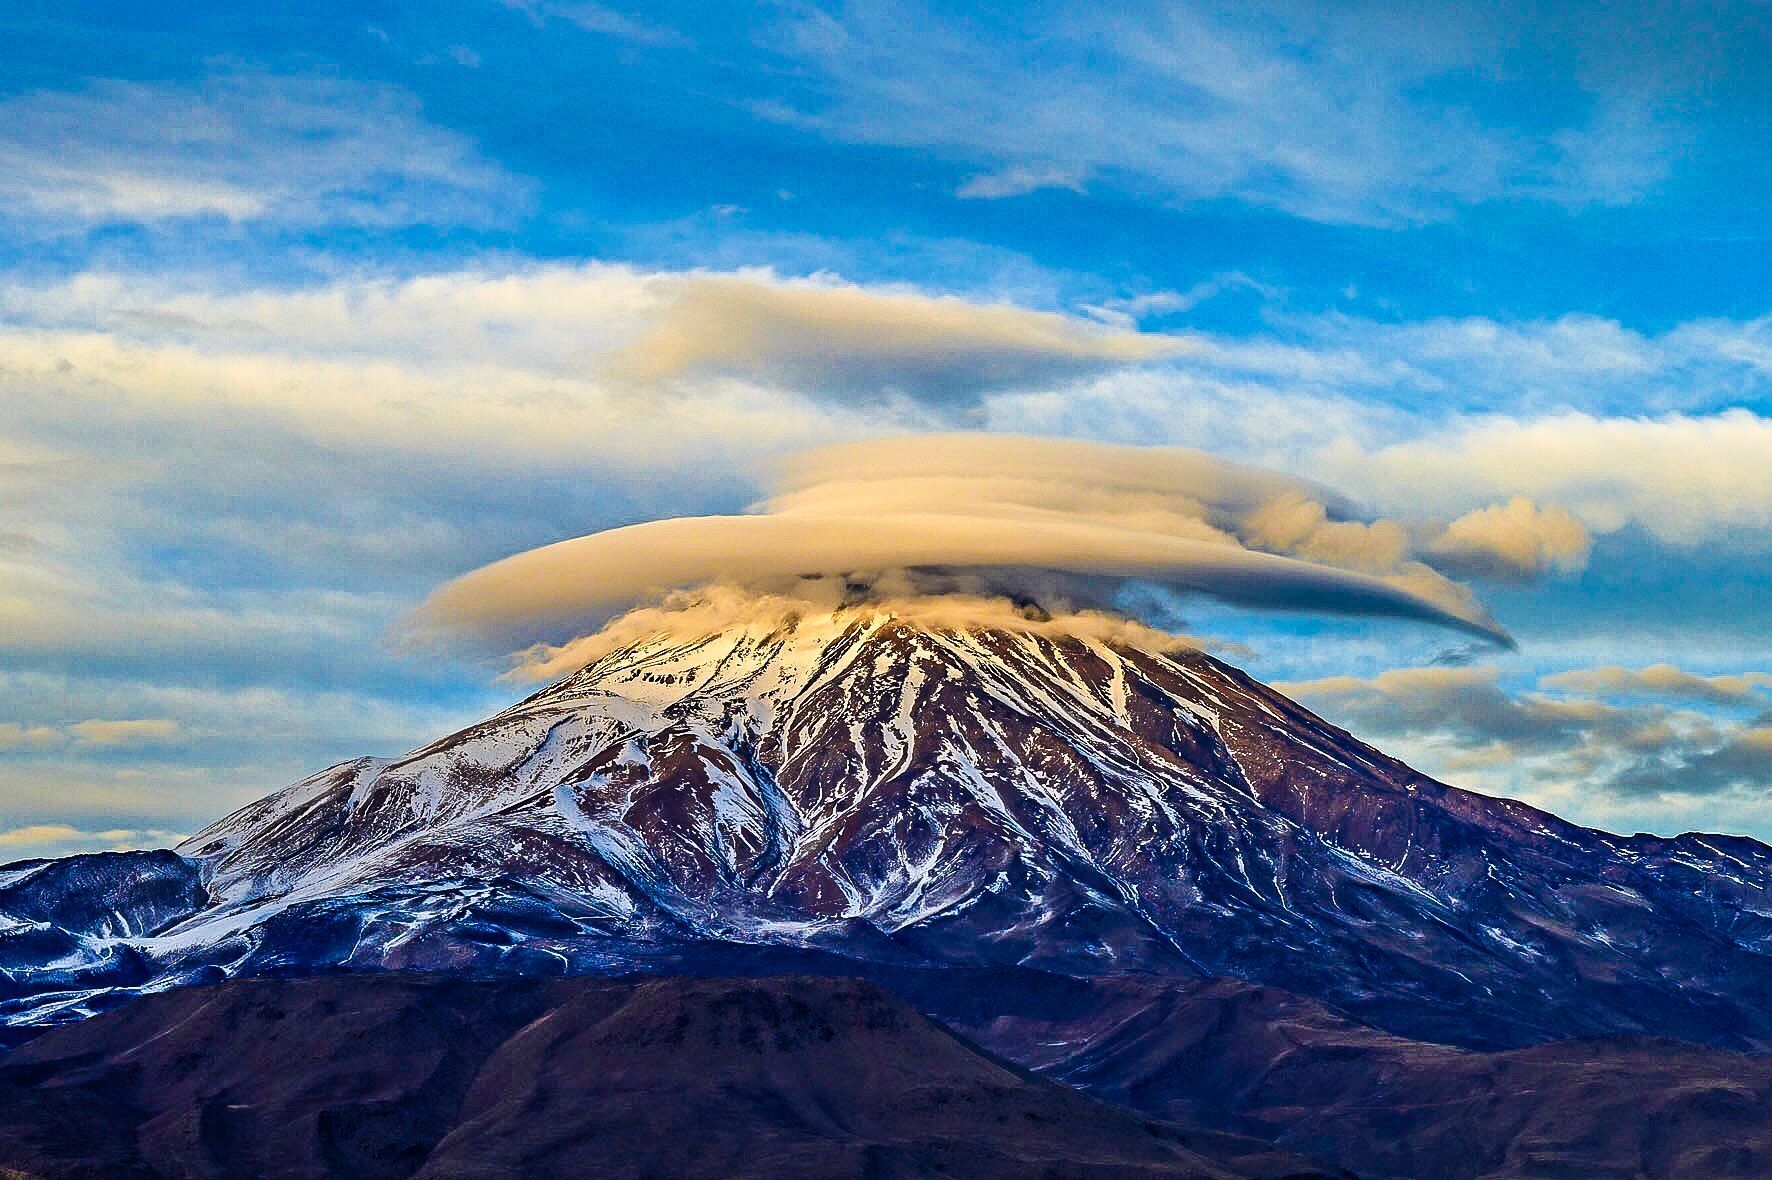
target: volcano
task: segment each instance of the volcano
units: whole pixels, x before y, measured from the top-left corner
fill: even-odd
[[[1361,1030],[1326,1039],[1393,1063],[1406,1042],[1469,1057],[1582,1038],[1668,1038],[1717,1051],[1772,1049],[1772,848],[1742,837],[1622,837],[1570,824],[1525,804],[1455,789],[1411,770],[1203,651],[1064,632],[1055,625],[952,627],[860,608],[642,638],[483,722],[399,759],[363,758],[331,768],[221,819],[174,851],[83,856],[0,868],[0,1014],[14,1040],[174,986],[250,977],[403,971],[497,977],[810,974],[866,976],[905,997],[996,1054],[1102,1092],[1124,1091],[1174,1033],[1178,996],[1245,1014],[1282,1007],[1293,1024]]]

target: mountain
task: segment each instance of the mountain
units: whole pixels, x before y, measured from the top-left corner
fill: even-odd
[[[1739,837],[1618,837],[1569,824],[1528,806],[1453,789],[1412,771],[1212,657],[1026,628],[935,627],[876,612],[846,611],[637,641],[484,722],[398,760],[364,758],[332,768],[222,819],[176,851],[28,862],[0,870],[0,1020],[26,1027],[89,1013],[143,990],[234,976],[394,968],[532,975],[706,968],[773,955],[834,956],[864,974],[940,966],[1036,971],[1056,977],[1242,978],[1313,998],[1394,1034],[1493,1050],[1571,1036],[1664,1035],[1734,1050],[1772,1046],[1772,848]]]
[[[1558,1177],[1628,1180],[1752,1180],[1772,1174],[1772,1055],[1729,1052],[1662,1038],[1624,1037],[1566,1039],[1492,1053],[1404,1038],[1360,1024],[1318,1002],[1277,989],[1226,979],[1181,983],[1125,976],[1076,982],[1061,995],[1051,987],[1033,1003],[1025,996],[964,1007],[927,992],[917,998],[964,1036],[1013,1048],[1018,1061],[1044,1075],[1170,1123],[1240,1134],[1349,1170],[1365,1180],[1547,1180]]]
[[[528,1176],[818,1178],[838,1176],[1156,1180],[1327,1180],[1328,1175],[1295,1157],[1225,1135],[1188,1135],[990,1059],[872,984],[826,979],[604,981],[599,979],[484,981],[379,974],[293,981],[250,980],[174,991],[45,1035],[0,1062],[0,1175],[56,1180],[167,1176],[366,1180]]]
[[[1315,1174],[1305,1155],[1368,1177],[1758,1176],[1772,1166],[1772,903],[1772,848],[1739,837],[1619,837],[1429,780],[1205,653],[1067,633],[1050,624],[965,627],[851,610],[641,638],[492,718],[399,759],[356,759],[252,804],[169,851],[110,853],[0,866],[0,1039],[0,1088],[20,1117],[0,1120],[0,1164],[32,1175],[223,1174],[287,1115],[289,1159],[379,1161],[386,1175],[508,1174],[512,1158],[555,1151],[560,1168],[608,1160],[611,1110],[670,1140],[693,1115],[736,1102],[722,1135],[761,1135],[818,1174],[1007,1174],[1075,1139],[1077,1175]],[[594,1062],[637,1049],[601,1021],[656,979],[671,1023],[760,1046],[795,1003],[843,1043],[826,1055],[815,1037],[726,1073],[706,1041],[602,1089],[521,1047],[537,1019]],[[1017,1156],[1011,1135],[955,1156],[947,1115],[901,1089],[846,1089],[846,1069],[875,1056],[947,1063],[959,1108],[1053,1128]],[[1026,1070],[1140,1113],[1138,1119],[1016,1090],[959,1052],[976,1046],[990,1069]],[[873,987],[935,1022],[880,1041],[854,1024]],[[262,1012],[309,1011],[317,1026],[263,1058]],[[554,1141],[473,1079],[497,1077],[523,1109],[546,1107]],[[377,1074],[384,1042],[419,1073]],[[659,1166],[720,1171],[710,1156]],[[159,1149],[161,1127],[199,1141]]]
[[[1136,977],[1070,982],[1035,1016],[1025,993],[1010,1000],[1050,1077],[1094,1091],[1096,1100],[990,1057],[882,988],[855,980],[783,975],[766,978],[486,979],[390,972],[294,979],[242,979],[154,994],[92,1019],[51,1029],[0,1061],[0,1176],[53,1180],[274,1175],[292,1180],[537,1176],[686,1177],[1207,1177],[1249,1180],[1511,1180],[1515,1178],[1750,1180],[1772,1173],[1772,1058],[1643,1039],[1565,1041],[1488,1054],[1381,1034],[1286,992],[1227,980],[1174,985]],[[1001,978],[986,987],[980,1010],[1000,1007]]]

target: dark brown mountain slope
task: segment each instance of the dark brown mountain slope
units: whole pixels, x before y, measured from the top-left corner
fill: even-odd
[[[1716,1180],[1772,1177],[1772,1057],[1721,1051],[1664,1039],[1629,1037],[1554,1042],[1517,1050],[1484,1053],[1399,1037],[1354,1022],[1313,1000],[1231,979],[1183,984],[1122,978],[1075,984],[1065,994],[964,1011],[946,1000],[953,1023],[971,1037],[1075,1086],[1165,1120],[1253,1135],[1376,1180]]]
[[[1231,1178],[1322,1175],[1296,1159],[1224,1136],[1186,1134],[987,1058],[873,984],[830,978],[470,981],[384,975],[236,982],[148,997],[78,1025],[55,1029],[0,1060],[0,1172],[50,1180],[127,1177],[430,1178],[510,1177],[770,1178]]]

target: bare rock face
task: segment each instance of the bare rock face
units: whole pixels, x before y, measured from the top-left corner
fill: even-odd
[[[85,1015],[139,992],[223,977],[403,968],[531,975],[671,970],[769,954],[834,956],[870,976],[925,969],[1033,970],[1064,979],[1234,977],[1312,997],[1390,1032],[1495,1050],[1571,1036],[1654,1034],[1736,1049],[1772,1047],[1772,850],[1750,839],[1618,837],[1571,825],[1530,807],[1449,788],[1419,775],[1213,658],[1026,631],[923,627],[877,614],[842,613],[692,636],[660,635],[619,651],[491,719],[399,760],[364,759],[338,766],[244,809],[115,881],[101,914],[60,909],[56,879],[101,869],[91,857],[0,868],[0,1019],[20,1029]]]

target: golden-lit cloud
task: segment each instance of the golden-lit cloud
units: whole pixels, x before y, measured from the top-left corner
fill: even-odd
[[[94,745],[108,746],[146,742],[168,741],[178,736],[180,731],[179,723],[171,719],[147,719],[101,720],[94,719],[78,722],[68,726],[68,731],[76,740]]]
[[[1084,318],[953,297],[868,289],[825,281],[778,281],[765,276],[708,274],[685,276],[662,285],[662,309],[640,337],[615,356],[610,370],[618,377],[649,384],[697,375],[731,375],[776,382],[841,398],[899,394],[940,402],[974,398],[983,392],[1057,380],[1091,371],[1177,356],[1189,348],[1182,338],[1109,328]]]
[[[1406,530],[1396,521],[1380,520],[1372,523],[1330,519],[1325,504],[1292,493],[1272,499],[1249,516],[1247,526],[1249,540],[1263,547],[1333,564],[1376,571],[1394,570],[1408,556],[1409,542]]]
[[[150,719],[89,719],[65,725],[10,722],[0,723],[0,749],[39,748],[58,746],[69,741],[90,746],[106,747],[170,741],[179,736],[181,727],[175,719],[154,718]]]
[[[14,722],[0,722],[0,750],[50,746],[58,744],[66,739],[65,732],[52,726]]]
[[[1637,695],[1682,698],[1721,704],[1752,703],[1772,694],[1772,673],[1752,672],[1706,676],[1690,672],[1667,663],[1657,663],[1637,670],[1614,665],[1572,670],[1547,676],[1540,683],[1547,688],[1599,695]]]
[[[1584,567],[1592,547],[1592,538],[1585,526],[1570,512],[1554,505],[1541,508],[1525,496],[1515,496],[1507,502],[1476,509],[1453,520],[1427,548],[1432,558],[1441,568],[1467,575],[1512,580],[1531,580],[1549,571],[1572,572]]]
[[[144,846],[168,846],[182,837],[180,833],[156,829],[116,828],[91,831],[60,823],[25,825],[0,831],[0,849],[28,849],[50,854],[60,854],[70,851],[73,845],[121,848]]]
[[[661,603],[633,608],[593,633],[558,644],[537,644],[518,653],[507,679],[538,682],[557,679],[633,643],[665,636],[699,637],[741,627],[766,633],[811,616],[829,616],[840,624],[851,619],[889,617],[933,628],[987,628],[1041,635],[1059,635],[1097,641],[1123,643],[1158,652],[1205,646],[1197,639],[1158,630],[1110,611],[1086,610],[1050,612],[1016,604],[1005,598],[963,594],[878,595],[861,602],[849,601],[848,588],[840,579],[807,579],[781,594],[761,593],[719,584],[668,594]]]
[[[1062,578],[1062,594],[1073,604],[1102,606],[1122,581],[1135,578],[1249,607],[1313,610],[1418,619],[1508,642],[1505,633],[1472,600],[1408,581],[1409,569],[1393,578],[1247,547],[1232,532],[1274,495],[1301,496],[1308,485],[1185,449],[1125,447],[1013,436],[943,435],[880,439],[812,452],[787,462],[780,495],[752,515],[673,518],[609,530],[521,553],[466,575],[435,592],[416,615],[423,627],[502,639],[572,635],[667,592],[711,583],[777,593],[807,578],[833,577],[872,582],[899,571],[966,576],[998,593],[1024,593]]]

